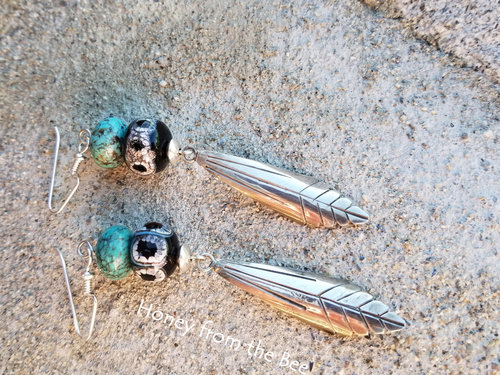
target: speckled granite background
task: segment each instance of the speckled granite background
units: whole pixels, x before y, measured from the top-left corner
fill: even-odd
[[[1,8],[0,162],[2,246],[0,268],[2,274],[0,372],[5,374],[142,373],[173,374],[291,374],[297,372],[246,354],[137,315],[141,300],[198,326],[210,319],[216,331],[249,343],[253,340],[279,357],[285,352],[316,374],[459,373],[494,373],[499,371],[499,222],[498,88],[492,74],[461,67],[455,59],[414,37],[413,30],[358,1],[265,2],[253,1],[222,3],[211,1],[182,3],[125,1],[114,4],[102,1],[4,2]],[[278,313],[217,277],[196,271],[175,275],[164,284],[147,284],[133,277],[113,283],[97,275],[94,289],[100,301],[95,336],[85,344],[74,333],[61,270],[54,248],[59,247],[66,256],[76,292],[81,287],[75,246],[81,239],[94,238],[109,225],[121,223],[135,229],[148,220],[172,221],[181,241],[223,257],[281,264],[347,278],[366,288],[412,323],[399,334],[366,338],[346,338],[324,333]],[[81,171],[82,187],[63,215],[50,216],[46,204],[54,137],[52,126],[58,124],[62,133],[61,164],[70,167],[78,129],[91,126],[110,114],[127,120],[155,116],[165,120],[180,142],[252,158],[313,175],[337,186],[372,214],[370,225],[332,230],[311,229],[291,222],[236,194],[195,165],[179,165],[146,180],[127,172],[126,166],[107,172],[88,161]],[[491,44],[498,54],[498,40],[487,41],[478,34],[475,50]],[[450,2],[447,6],[474,23],[474,15]],[[407,9],[407,17],[426,18],[427,6],[416,17]],[[463,62],[475,54],[464,48]],[[87,302],[77,293],[80,308]]]
[[[470,67],[477,71],[484,72],[487,77],[498,84],[500,80],[500,50],[499,46],[500,36],[500,30],[498,22],[500,18],[500,9],[499,4],[489,0],[459,1],[437,0],[430,1],[422,0],[361,0],[374,9],[383,11],[391,17],[401,19],[417,36],[457,58],[454,64]]]
[[[417,36],[457,58],[454,63],[458,65],[466,66],[485,73],[487,77],[498,84],[500,80],[500,50],[499,46],[500,34],[499,22],[500,18],[500,9],[499,4],[488,0],[465,0],[459,1],[437,0],[430,1],[422,0],[361,0],[374,9],[383,11],[391,17],[401,19]]]

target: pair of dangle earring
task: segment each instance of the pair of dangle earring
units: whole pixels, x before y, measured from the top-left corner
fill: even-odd
[[[180,246],[178,238],[172,229],[168,226],[152,222],[134,233],[124,226],[118,225],[110,227],[101,234],[94,249],[89,241],[83,241],[78,247],[78,254],[84,257],[83,248],[87,249],[88,265],[83,277],[86,284],[84,293],[94,300],[90,326],[87,336],[81,334],[63,256],[57,249],[62,263],[75,329],[79,335],[88,339],[92,335],[97,309],[97,298],[91,293],[90,280],[92,276],[90,268],[94,257],[99,269],[104,276],[113,280],[122,279],[133,271],[145,281],[163,281],[172,275],[177,268],[186,273],[192,262],[197,263],[199,269],[208,273],[214,272],[236,286],[257,297],[274,307],[311,325],[323,330],[344,335],[362,335],[389,333],[404,328],[407,323],[384,304],[357,286],[345,280],[327,277],[282,267],[228,260],[218,260],[208,253],[193,255],[187,246]]]
[[[81,162],[86,158],[84,154],[89,150],[94,161],[102,168],[115,168],[125,161],[131,171],[142,176],[146,176],[163,171],[169,163],[173,163],[181,158],[188,162],[196,162],[209,172],[240,192],[290,218],[295,221],[315,227],[333,228],[337,225],[360,224],[368,221],[368,214],[349,199],[312,177],[301,175],[263,163],[214,151],[199,151],[191,147],[181,148],[165,124],[158,120],[137,120],[128,125],[120,119],[111,117],[100,122],[92,131],[86,129],[79,132],[79,146],[71,173],[77,179],[75,184],[58,209],[52,203],[60,137],[56,127],[56,143],[49,196],[49,210],[54,213],[61,212],[78,189],[79,183],[78,170]]]
[[[177,267],[183,273],[194,261],[201,270],[218,274],[233,284],[254,295],[273,306],[314,326],[327,331],[347,335],[362,335],[386,333],[402,329],[407,324],[386,305],[348,281],[270,265],[226,260],[217,260],[208,253],[193,256],[186,246],[180,246],[177,237],[170,227],[155,223],[148,223],[140,230],[134,233],[124,226],[113,226],[102,233],[94,250],[89,241],[82,242],[78,247],[78,254],[83,256],[82,248],[87,249],[88,267],[83,276],[85,283],[85,294],[94,299],[90,328],[85,338],[90,338],[93,331],[97,308],[97,300],[91,291],[90,281],[93,275],[89,270],[94,258],[101,273],[106,277],[114,280],[123,278],[133,271],[145,281],[163,281],[172,275]],[[240,192],[294,220],[311,226],[332,228],[337,225],[360,224],[367,221],[369,215],[350,200],[315,179],[247,159],[211,151],[198,151],[191,147],[181,148],[163,122],[156,120],[136,120],[128,126],[120,119],[108,118],[98,124],[92,132],[86,129],[80,132],[78,151],[71,173],[76,179],[75,185],[57,209],[52,202],[60,139],[59,132],[56,127],[56,143],[49,196],[49,210],[54,213],[61,212],[76,192],[80,183],[78,171],[88,149],[97,165],[106,168],[115,168],[125,161],[130,170],[137,174],[145,176],[160,172],[180,158],[188,162],[196,162],[208,171]],[[63,255],[58,251],[62,264],[76,331],[81,337]]]

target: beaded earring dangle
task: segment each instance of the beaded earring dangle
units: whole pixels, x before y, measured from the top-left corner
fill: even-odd
[[[165,124],[158,120],[137,120],[128,125],[122,120],[111,117],[100,122],[92,131],[85,129],[79,132],[79,144],[71,174],[76,178],[75,187],[69,192],[59,208],[55,208],[52,202],[60,139],[59,131],[56,126],[56,142],[49,197],[49,208],[52,213],[60,213],[75,193],[79,186],[78,170],[81,162],[86,158],[85,154],[88,149],[94,161],[102,168],[115,168],[124,161],[132,172],[142,176],[147,176],[163,171],[169,163],[173,163],[182,158],[186,162],[196,162],[218,178],[237,190],[251,198],[298,222],[314,227],[332,228],[349,224],[362,224],[368,220],[368,214],[349,199],[327,185],[311,177],[298,174],[260,162],[218,152],[197,150],[191,146],[181,148]]]
[[[345,280],[318,275],[277,266],[228,260],[216,260],[213,255],[206,253],[192,255],[188,247],[180,244],[176,234],[169,226],[154,222],[150,222],[134,233],[125,226],[118,225],[110,227],[101,234],[94,249],[89,241],[82,241],[78,247],[78,255],[84,256],[83,248],[87,249],[88,265],[83,277],[86,283],[85,294],[94,298],[94,303],[89,332],[85,337],[89,338],[93,331],[98,301],[91,291],[90,281],[93,275],[89,270],[94,258],[98,268],[105,277],[114,280],[123,278],[133,272],[145,281],[161,282],[171,276],[178,267],[181,272],[186,272],[192,263],[196,263],[199,269],[208,273],[213,271],[234,285],[258,297],[270,305],[311,325],[328,332],[351,336],[387,333],[400,330],[406,326],[406,322],[394,312],[389,311],[389,307],[355,285]],[[77,319],[65,263],[61,251],[57,250],[61,260],[76,332],[82,337]]]

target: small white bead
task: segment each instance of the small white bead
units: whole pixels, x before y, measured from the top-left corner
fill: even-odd
[[[172,164],[175,164],[178,160],[180,155],[180,151],[181,151],[179,143],[174,139],[172,139],[169,144],[168,147],[167,157]]]
[[[178,263],[180,272],[185,272],[189,267],[189,265],[191,257],[191,252],[188,246],[184,245],[182,245],[180,249],[178,260]]]

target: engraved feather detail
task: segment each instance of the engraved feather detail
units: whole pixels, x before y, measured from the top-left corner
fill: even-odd
[[[253,263],[242,263],[223,260],[215,262],[214,269],[221,276],[233,284],[258,297],[275,307],[314,326],[327,331],[344,335],[362,335],[387,333],[400,330],[406,326],[406,322],[396,314],[390,311],[387,305],[374,299],[372,295],[363,291],[359,287],[341,279],[324,277],[310,273],[293,270],[286,268]]]
[[[196,161],[208,171],[240,192],[294,220],[315,227],[322,227],[331,228],[338,224],[343,226],[349,223],[360,224],[368,221],[368,214],[347,198],[312,177],[301,175],[263,163],[222,153],[207,151],[199,151]]]

